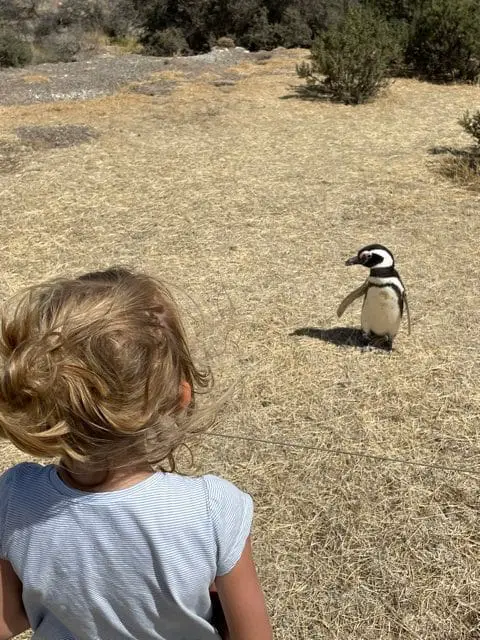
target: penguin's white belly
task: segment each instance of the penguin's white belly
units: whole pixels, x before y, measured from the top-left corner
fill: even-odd
[[[368,290],[365,298],[361,316],[361,324],[363,331],[367,333],[371,332],[380,336],[388,335],[394,337],[397,333],[399,329],[401,319],[398,296],[393,288],[389,287],[381,287],[371,286]]]

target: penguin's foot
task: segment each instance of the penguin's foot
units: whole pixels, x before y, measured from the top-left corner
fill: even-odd
[[[379,351],[377,348],[372,345],[367,345],[363,346],[360,348],[362,352],[370,352]]]
[[[389,335],[381,336],[371,333],[367,334],[363,334],[363,338],[362,351],[386,351],[390,352],[393,348],[393,340]]]
[[[370,334],[363,332],[362,331],[362,335],[360,339],[360,345],[362,349],[366,349],[371,346],[371,339]]]

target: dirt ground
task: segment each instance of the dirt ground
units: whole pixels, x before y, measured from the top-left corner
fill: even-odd
[[[45,63],[20,69],[0,68],[0,105],[12,105],[71,100],[85,100],[113,94],[120,89],[129,86],[131,90],[138,91],[139,85],[146,83],[150,92],[158,91],[158,83],[153,82],[152,74],[160,74],[164,71],[179,72],[190,80],[211,69],[220,78],[225,77],[225,71],[244,60],[261,61],[263,57],[271,55],[264,52],[250,53],[240,47],[229,49],[215,49],[206,54],[189,57],[163,58],[133,54],[115,54],[115,47],[110,47],[111,53],[106,46],[106,53],[69,63]],[[276,56],[282,56],[282,51],[277,49]]]
[[[480,640],[479,431],[479,262],[480,194],[456,185],[438,174],[443,155],[431,151],[443,147],[464,148],[470,141],[456,122],[465,110],[478,108],[479,87],[435,85],[400,79],[377,102],[356,108],[297,98],[295,65],[306,53],[292,50],[264,59],[247,58],[225,66],[206,65],[197,73],[167,65],[147,69],[96,98],[0,106],[1,281],[3,298],[24,285],[54,274],[74,274],[119,262],[144,268],[172,283],[184,311],[198,354],[212,365],[219,393],[234,384],[234,396],[221,411],[215,428],[195,450],[197,471],[222,474],[252,494],[255,501],[254,548],[278,640]],[[363,351],[348,343],[349,329],[359,325],[359,302],[338,322],[334,311],[342,298],[365,278],[361,267],[345,268],[343,262],[365,244],[378,241],[392,249],[408,292],[412,316],[412,335],[403,327],[390,354]],[[5,82],[49,85],[51,71],[33,68],[1,75],[3,95],[11,95]],[[2,469],[24,458],[7,444],[0,444]],[[76,86],[90,89],[89,80],[82,75]]]

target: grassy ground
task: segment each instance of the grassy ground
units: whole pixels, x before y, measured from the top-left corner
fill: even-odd
[[[3,295],[52,274],[80,272],[117,262],[142,266],[173,284],[188,315],[190,328],[214,369],[219,390],[236,382],[236,394],[221,414],[216,430],[223,434],[309,445],[320,451],[209,436],[196,451],[199,470],[223,474],[253,494],[257,506],[253,543],[278,639],[402,640],[479,640],[480,632],[479,440],[478,247],[480,224],[478,193],[455,185],[435,171],[442,158],[428,153],[431,147],[464,147],[469,141],[456,122],[465,109],[477,106],[479,88],[437,86],[401,79],[375,104],[353,108],[292,98],[288,85],[295,84],[294,63],[302,54],[295,52],[257,64],[242,63],[236,86],[214,87],[215,72],[187,82],[177,73],[175,90],[168,95],[152,96],[122,92],[113,97],[85,102],[1,108],[0,138],[11,159],[0,176],[2,209],[0,267]],[[291,336],[296,329],[338,327],[335,310],[342,297],[364,279],[361,267],[345,269],[343,261],[369,242],[380,242],[392,248],[409,294],[413,325],[410,338],[404,327],[390,356],[332,344],[331,332],[316,332],[322,338]],[[51,148],[37,144],[31,152],[17,146],[16,126],[83,125],[100,134],[77,146]],[[21,458],[10,446],[1,445],[1,466],[6,467]],[[359,323],[359,302],[341,320],[349,327]],[[445,470],[420,466],[424,463],[451,467]]]

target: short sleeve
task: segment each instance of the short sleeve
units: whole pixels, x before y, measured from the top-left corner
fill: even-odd
[[[212,522],[214,536],[217,547],[217,576],[228,574],[239,561],[251,529],[253,516],[253,502],[251,496],[243,492],[230,482],[212,475],[205,475],[204,479],[208,505]]]
[[[6,559],[4,548],[4,545],[6,533],[6,527],[10,497],[15,472],[15,468],[11,468],[0,475],[0,559]]]

